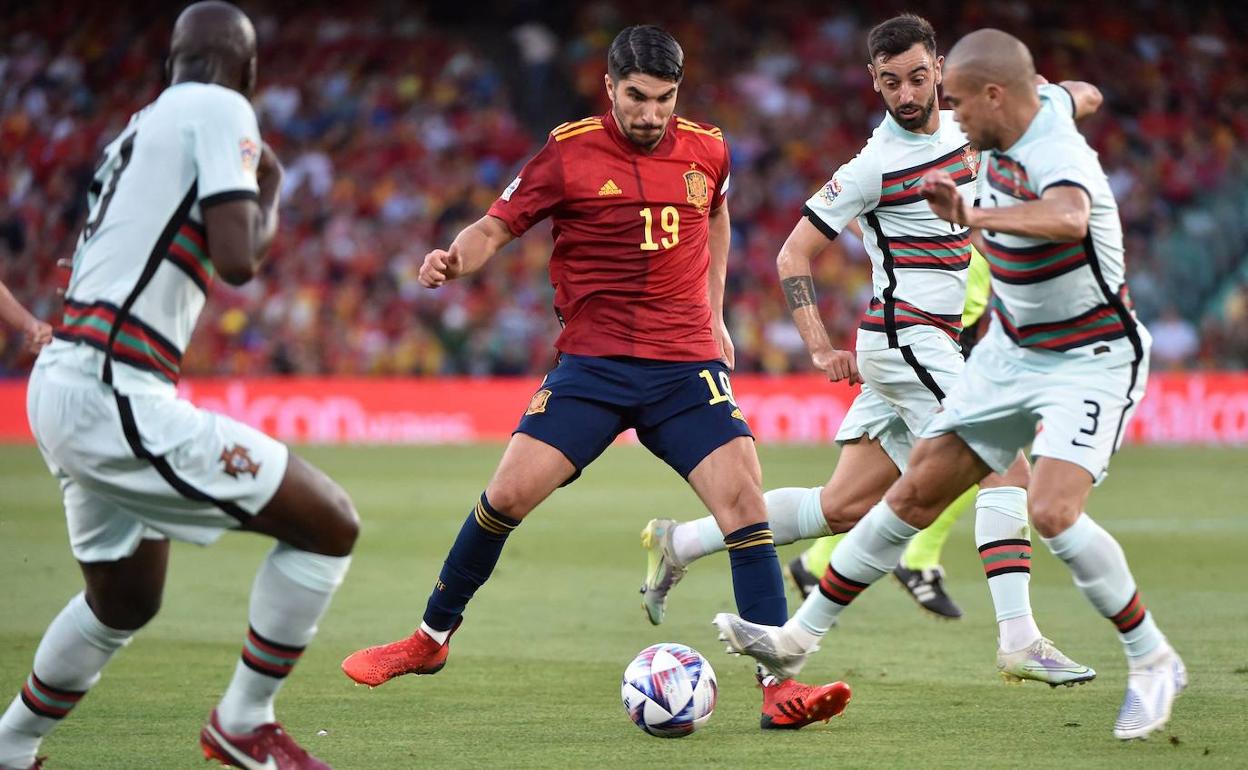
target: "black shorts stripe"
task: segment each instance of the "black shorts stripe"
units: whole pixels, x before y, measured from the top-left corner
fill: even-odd
[[[117,404],[125,437],[132,451],[137,458],[148,460],[171,487],[185,498],[199,502],[211,504],[242,523],[249,521],[253,516],[233,502],[220,500],[200,490],[180,477],[164,457],[153,454],[143,445],[129,397],[115,391],[114,396]]]
[[[225,191],[204,197],[200,201],[201,210],[222,203],[238,200],[249,200],[259,202],[258,194],[256,191],[239,189],[235,190]]]
[[[919,362],[913,352],[910,345],[900,346],[900,350],[904,360],[908,363],[915,372],[921,383],[940,401],[945,400],[945,394],[930,373]]]
[[[1092,272],[1108,304],[1114,307],[1120,318],[1126,334],[1132,345],[1134,353],[1126,396],[1126,402],[1119,419],[1111,452],[1116,454],[1128,414],[1135,404],[1131,394],[1134,390],[1138,379],[1139,368],[1144,359],[1143,346],[1134,317],[1126,306],[1122,296],[1110,289],[1101,269],[1092,234],[1090,223],[1084,239],[1084,246]]]

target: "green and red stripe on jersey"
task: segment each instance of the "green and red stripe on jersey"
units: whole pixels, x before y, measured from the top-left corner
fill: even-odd
[[[901,300],[893,300],[893,322],[896,329],[922,325],[933,326],[945,332],[956,342],[962,330],[962,318],[960,314],[941,314],[929,313]],[[884,303],[873,297],[868,308],[861,317],[859,328],[868,331],[888,333],[888,321]]]
[[[836,572],[830,564],[819,582],[819,589],[823,596],[834,603],[844,606],[852,602],[869,584],[859,582],[845,577]]]
[[[65,717],[85,694],[85,691],[72,691],[49,686],[37,677],[32,670],[22,689],[20,695],[22,701],[31,711],[40,716],[59,720]]]
[[[1017,248],[1007,247],[989,239],[985,239],[985,256],[989,264],[993,278],[1011,284],[1032,284],[1046,281],[1077,269],[1088,263],[1088,255],[1082,242],[1067,242],[1047,243],[1036,246]]]
[[[979,553],[987,578],[1010,573],[1030,573],[1030,566],[1032,555],[1032,546],[1029,539],[1004,539],[986,543],[978,547]]]
[[[1115,625],[1119,633],[1127,633],[1139,626],[1144,620],[1148,611],[1140,598],[1137,590],[1123,609],[1109,618]]]
[[[1114,306],[1106,304],[1099,305],[1075,317],[1053,322],[1016,326],[999,298],[995,295],[992,300],[992,308],[1007,336],[1020,347],[1031,347],[1059,352],[1063,352],[1095,342],[1118,339],[1127,335],[1127,329],[1122,316]]]
[[[950,174],[957,185],[975,180],[975,170],[967,161],[967,153],[972,152],[967,144],[959,148],[932,161],[916,166],[883,174],[881,181],[881,191],[878,206],[893,206],[904,205],[921,200],[918,190],[923,176],[932,171],[943,170]]]
[[[971,257],[971,245],[969,231],[960,235],[890,237],[888,245],[894,268],[921,269],[933,269],[955,271],[969,268]]]
[[[215,269],[208,255],[206,239],[206,229],[201,225],[188,220],[179,228],[170,244],[168,251],[168,259],[196,283],[206,293],[215,273]]]
[[[1031,201],[1036,200],[1040,197],[1031,190],[1029,177],[1024,167],[1019,163],[1011,158],[993,153],[989,162],[987,171],[989,187],[1021,201]]]
[[[88,304],[66,299],[62,325],[54,333],[58,338],[87,344],[108,353],[111,339],[111,353],[117,360],[137,368],[152,372],[171,383],[176,383],[179,375],[182,352],[170,341],[150,326],[128,315],[114,335],[114,328],[117,324],[118,308],[110,303],[102,301]]]
[[[262,674],[281,679],[287,676],[306,648],[279,644],[265,638],[250,627],[242,651],[242,660],[245,665]]]

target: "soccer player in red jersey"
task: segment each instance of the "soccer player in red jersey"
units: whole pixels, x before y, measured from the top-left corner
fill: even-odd
[[[728,546],[737,608],[760,624],[782,625],[787,617],[783,585],[762,494],[761,473],[750,430],[734,401],[729,376],[734,351],[724,323],[722,305],[730,231],[726,196],[729,186],[729,154],[720,129],[673,115],[683,72],[683,52],[673,36],[652,25],[625,28],[610,45],[605,83],[612,107],[607,114],[560,125],[481,219],[460,232],[448,249],[429,252],[420,271],[420,282],[431,288],[480,270],[498,250],[547,216],[553,221],[554,250],[549,264],[556,309],[564,328],[556,343],[561,356],[526,409],[494,475],[462,527],[429,598],[422,625],[410,638],[356,652],[342,663],[345,674],[372,687],[404,673],[433,674],[445,665],[448,639],[460,623],[467,602],[490,575],[510,532],[550,493],[573,480],[623,431],[634,427],[641,442],[686,479],[716,518]],[[817,688],[760,675],[764,689],[763,728],[796,728],[840,714],[849,698],[849,687],[839,682]]]

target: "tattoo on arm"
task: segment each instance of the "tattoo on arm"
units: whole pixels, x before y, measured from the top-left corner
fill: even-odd
[[[795,311],[802,307],[815,305],[814,286],[812,276],[808,275],[799,275],[781,280],[781,284],[790,310]]]

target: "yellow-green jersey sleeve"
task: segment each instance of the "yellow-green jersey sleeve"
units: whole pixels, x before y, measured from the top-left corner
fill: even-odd
[[[969,327],[981,318],[985,311],[991,292],[990,271],[988,262],[978,250],[972,244],[971,251],[971,258],[967,281],[967,290],[962,318],[963,328]]]

